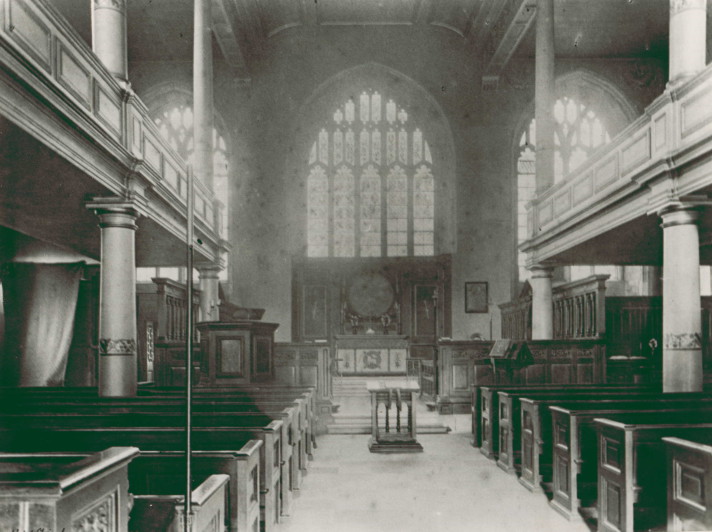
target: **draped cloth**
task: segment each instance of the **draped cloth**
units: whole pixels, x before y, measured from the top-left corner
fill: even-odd
[[[9,386],[63,386],[68,354],[72,338],[79,285],[84,263],[60,264],[20,263],[8,263],[2,269],[6,328],[4,346],[0,366],[3,384]]]

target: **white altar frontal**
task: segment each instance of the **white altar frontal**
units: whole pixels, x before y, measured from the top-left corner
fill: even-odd
[[[407,366],[408,342],[405,336],[397,335],[388,335],[365,334],[361,335],[337,335],[336,340],[336,349],[337,367],[339,374],[344,376],[357,375],[405,375]]]

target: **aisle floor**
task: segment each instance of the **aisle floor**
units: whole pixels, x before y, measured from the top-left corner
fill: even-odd
[[[519,484],[514,476],[506,474],[469,444],[467,433],[443,435],[420,435],[418,439],[424,447],[424,452],[417,454],[371,454],[367,447],[369,435],[327,435],[319,437],[315,456],[299,493],[293,503],[292,517],[277,527],[277,532],[485,532],[590,532],[584,523],[570,523],[550,508],[545,494],[532,494]]]

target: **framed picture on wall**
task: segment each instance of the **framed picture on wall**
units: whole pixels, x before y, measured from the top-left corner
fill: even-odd
[[[465,282],[465,313],[488,313],[488,282]]]

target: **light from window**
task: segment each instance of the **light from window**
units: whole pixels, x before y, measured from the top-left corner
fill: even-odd
[[[158,116],[154,121],[161,135],[186,162],[193,163],[194,159],[194,149],[193,126],[194,117],[191,105],[168,105],[158,112]],[[223,234],[227,237],[229,229],[229,161],[227,147],[224,137],[214,127],[213,132],[213,189],[215,195],[223,204],[221,222],[223,229]],[[227,256],[224,257],[226,267],[219,273],[219,280],[228,281]],[[170,275],[177,280],[179,275]]]
[[[413,127],[406,110],[398,107],[392,99],[384,99],[378,91],[361,91],[357,98],[348,100],[333,113],[333,120],[319,131],[310,151],[307,179],[307,254],[311,257],[365,257],[434,255],[435,211],[435,182],[430,148],[421,130]]]

